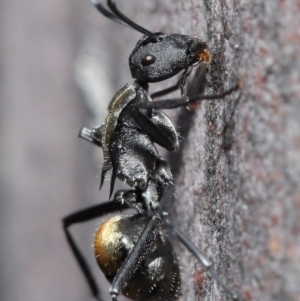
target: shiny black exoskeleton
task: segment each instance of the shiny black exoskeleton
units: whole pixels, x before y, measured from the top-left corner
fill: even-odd
[[[161,227],[160,227],[152,233],[152,242],[147,249],[147,255],[141,262],[139,267],[134,273],[132,277],[122,291],[122,294],[133,300],[175,300],[180,287],[180,277],[178,264],[171,243],[167,240]],[[110,219],[100,227],[96,235],[94,246],[97,262],[108,281],[112,283],[125,259],[137,243],[142,232],[149,220],[147,215],[137,214],[129,216],[116,216]]]
[[[175,190],[173,177],[168,164],[158,153],[154,145],[156,143],[170,151],[176,151],[179,146],[178,135],[173,124],[165,114],[159,110],[192,105],[201,100],[222,98],[233,91],[236,87],[222,94],[214,95],[198,95],[188,98],[185,87],[186,81],[194,66],[200,65],[203,70],[203,86],[205,79],[206,66],[210,61],[211,57],[206,43],[195,37],[177,34],[153,33],[136,24],[121,13],[112,2],[107,0],[109,11],[100,4],[92,1],[98,10],[105,16],[115,21],[132,28],[144,34],[130,55],[129,62],[132,77],[136,79],[133,84],[127,84],[115,94],[108,107],[108,115],[105,121],[93,129],[83,128],[80,132],[80,137],[102,148],[104,155],[104,162],[101,180],[101,187],[107,171],[111,170],[111,181],[110,198],[113,192],[116,177],[127,183],[132,189],[115,192],[113,200],[72,214],[63,219],[64,229],[71,248],[87,280],[95,298],[99,299],[98,289],[90,270],[69,231],[69,226],[75,223],[83,222],[110,213],[132,208],[137,212],[131,216],[118,216],[109,220],[100,227],[95,239],[95,253],[99,267],[111,283],[110,294],[113,301],[122,293],[133,300],[142,301],[172,301],[177,299],[180,286],[179,268],[174,251],[163,230],[163,225],[171,229],[173,233],[199,260],[210,272],[213,278],[222,286],[226,293],[234,299],[235,297],[220,279],[207,258],[168,220],[168,213],[175,199]],[[183,70],[180,81],[176,85],[149,96],[147,83],[158,82],[172,77]],[[152,102],[153,97],[161,96],[180,88],[182,98]]]

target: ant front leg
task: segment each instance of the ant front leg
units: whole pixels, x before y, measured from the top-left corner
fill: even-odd
[[[168,88],[164,89],[160,91],[155,92],[149,96],[153,99],[167,94],[168,94],[177,90],[181,87],[180,86],[182,79],[180,78],[176,84]]]
[[[209,94],[211,95],[201,94],[195,95],[191,97],[187,98],[181,98],[171,99],[161,100],[153,102],[149,102],[136,104],[132,104],[131,106],[132,108],[149,109],[155,109],[159,110],[166,109],[172,109],[189,106],[192,106],[199,103],[200,101],[207,100],[215,100],[222,99],[227,95],[231,94],[233,91],[237,90],[239,86],[237,85],[236,85],[230,89],[219,94]]]
[[[180,78],[176,84],[170,87],[154,93],[149,96],[153,99],[167,94],[168,94],[177,90],[180,88],[181,90],[181,94],[182,98],[186,98],[187,94],[186,90],[186,86],[187,80],[192,71],[194,67],[192,65],[191,67],[187,68],[182,74]],[[200,92],[204,91],[205,86],[207,81],[206,82],[207,67],[205,64],[201,64],[198,68],[200,69],[198,77],[200,85],[198,89],[199,94]]]

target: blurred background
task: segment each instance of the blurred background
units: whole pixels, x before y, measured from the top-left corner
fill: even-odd
[[[105,118],[107,105],[114,93],[128,82],[132,82],[128,66],[128,57],[136,42],[141,35],[101,16],[88,0],[15,1],[0,0],[0,179],[0,300],[20,300],[25,301],[92,300],[89,290],[65,240],[61,225],[62,217],[72,212],[108,199],[107,187],[98,192],[102,151],[76,137],[80,127],[95,125]],[[182,28],[193,25],[184,25],[193,8],[181,6],[182,19],[178,20],[175,1],[152,1],[144,2],[128,0],[118,2],[120,9],[134,20],[150,30],[167,30],[188,33]],[[72,227],[72,231],[100,281],[103,277],[96,266],[91,246],[97,222]],[[103,297],[108,301],[108,285],[104,279]],[[189,33],[195,33],[189,28]]]

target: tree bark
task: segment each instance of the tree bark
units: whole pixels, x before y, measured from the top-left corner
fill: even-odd
[[[207,38],[213,57],[210,73],[211,78],[209,92],[219,92],[230,88],[235,82],[239,82],[240,88],[222,101],[213,101],[205,102],[192,114],[188,112],[181,112],[178,124],[183,127],[184,144],[181,148],[181,153],[176,155],[176,161],[181,163],[176,167],[178,197],[175,213],[177,223],[211,259],[221,276],[232,290],[238,292],[241,300],[299,300],[300,258],[299,222],[300,218],[300,191],[298,181],[300,173],[299,149],[300,145],[300,124],[299,119],[300,107],[299,72],[300,68],[299,1],[224,1],[204,1],[207,30]],[[183,279],[185,289],[182,293],[184,300],[225,300],[224,293],[208,278],[203,269],[189,253],[185,251],[181,255],[187,275]],[[197,77],[191,86],[197,86]]]

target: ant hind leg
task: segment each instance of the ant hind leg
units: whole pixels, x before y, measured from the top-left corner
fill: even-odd
[[[194,244],[188,239],[186,237],[177,227],[173,225],[171,221],[167,218],[162,219],[164,222],[176,237],[187,249],[187,250],[197,258],[209,272],[211,276],[223,289],[228,296],[233,300],[239,300],[237,294],[233,293],[221,279],[218,274],[216,270],[213,267],[212,263]]]
[[[69,229],[71,225],[89,221],[96,218],[112,213],[124,210],[124,209],[133,208],[139,213],[143,213],[145,209],[142,205],[139,197],[136,197],[135,191],[131,190],[121,190],[116,192],[113,200],[93,206],[84,209],[71,214],[63,218],[63,229],[65,233],[67,241],[87,281],[93,295],[97,300],[102,301],[99,296],[99,290],[95,280],[95,278],[82,253],[72,235]]]

